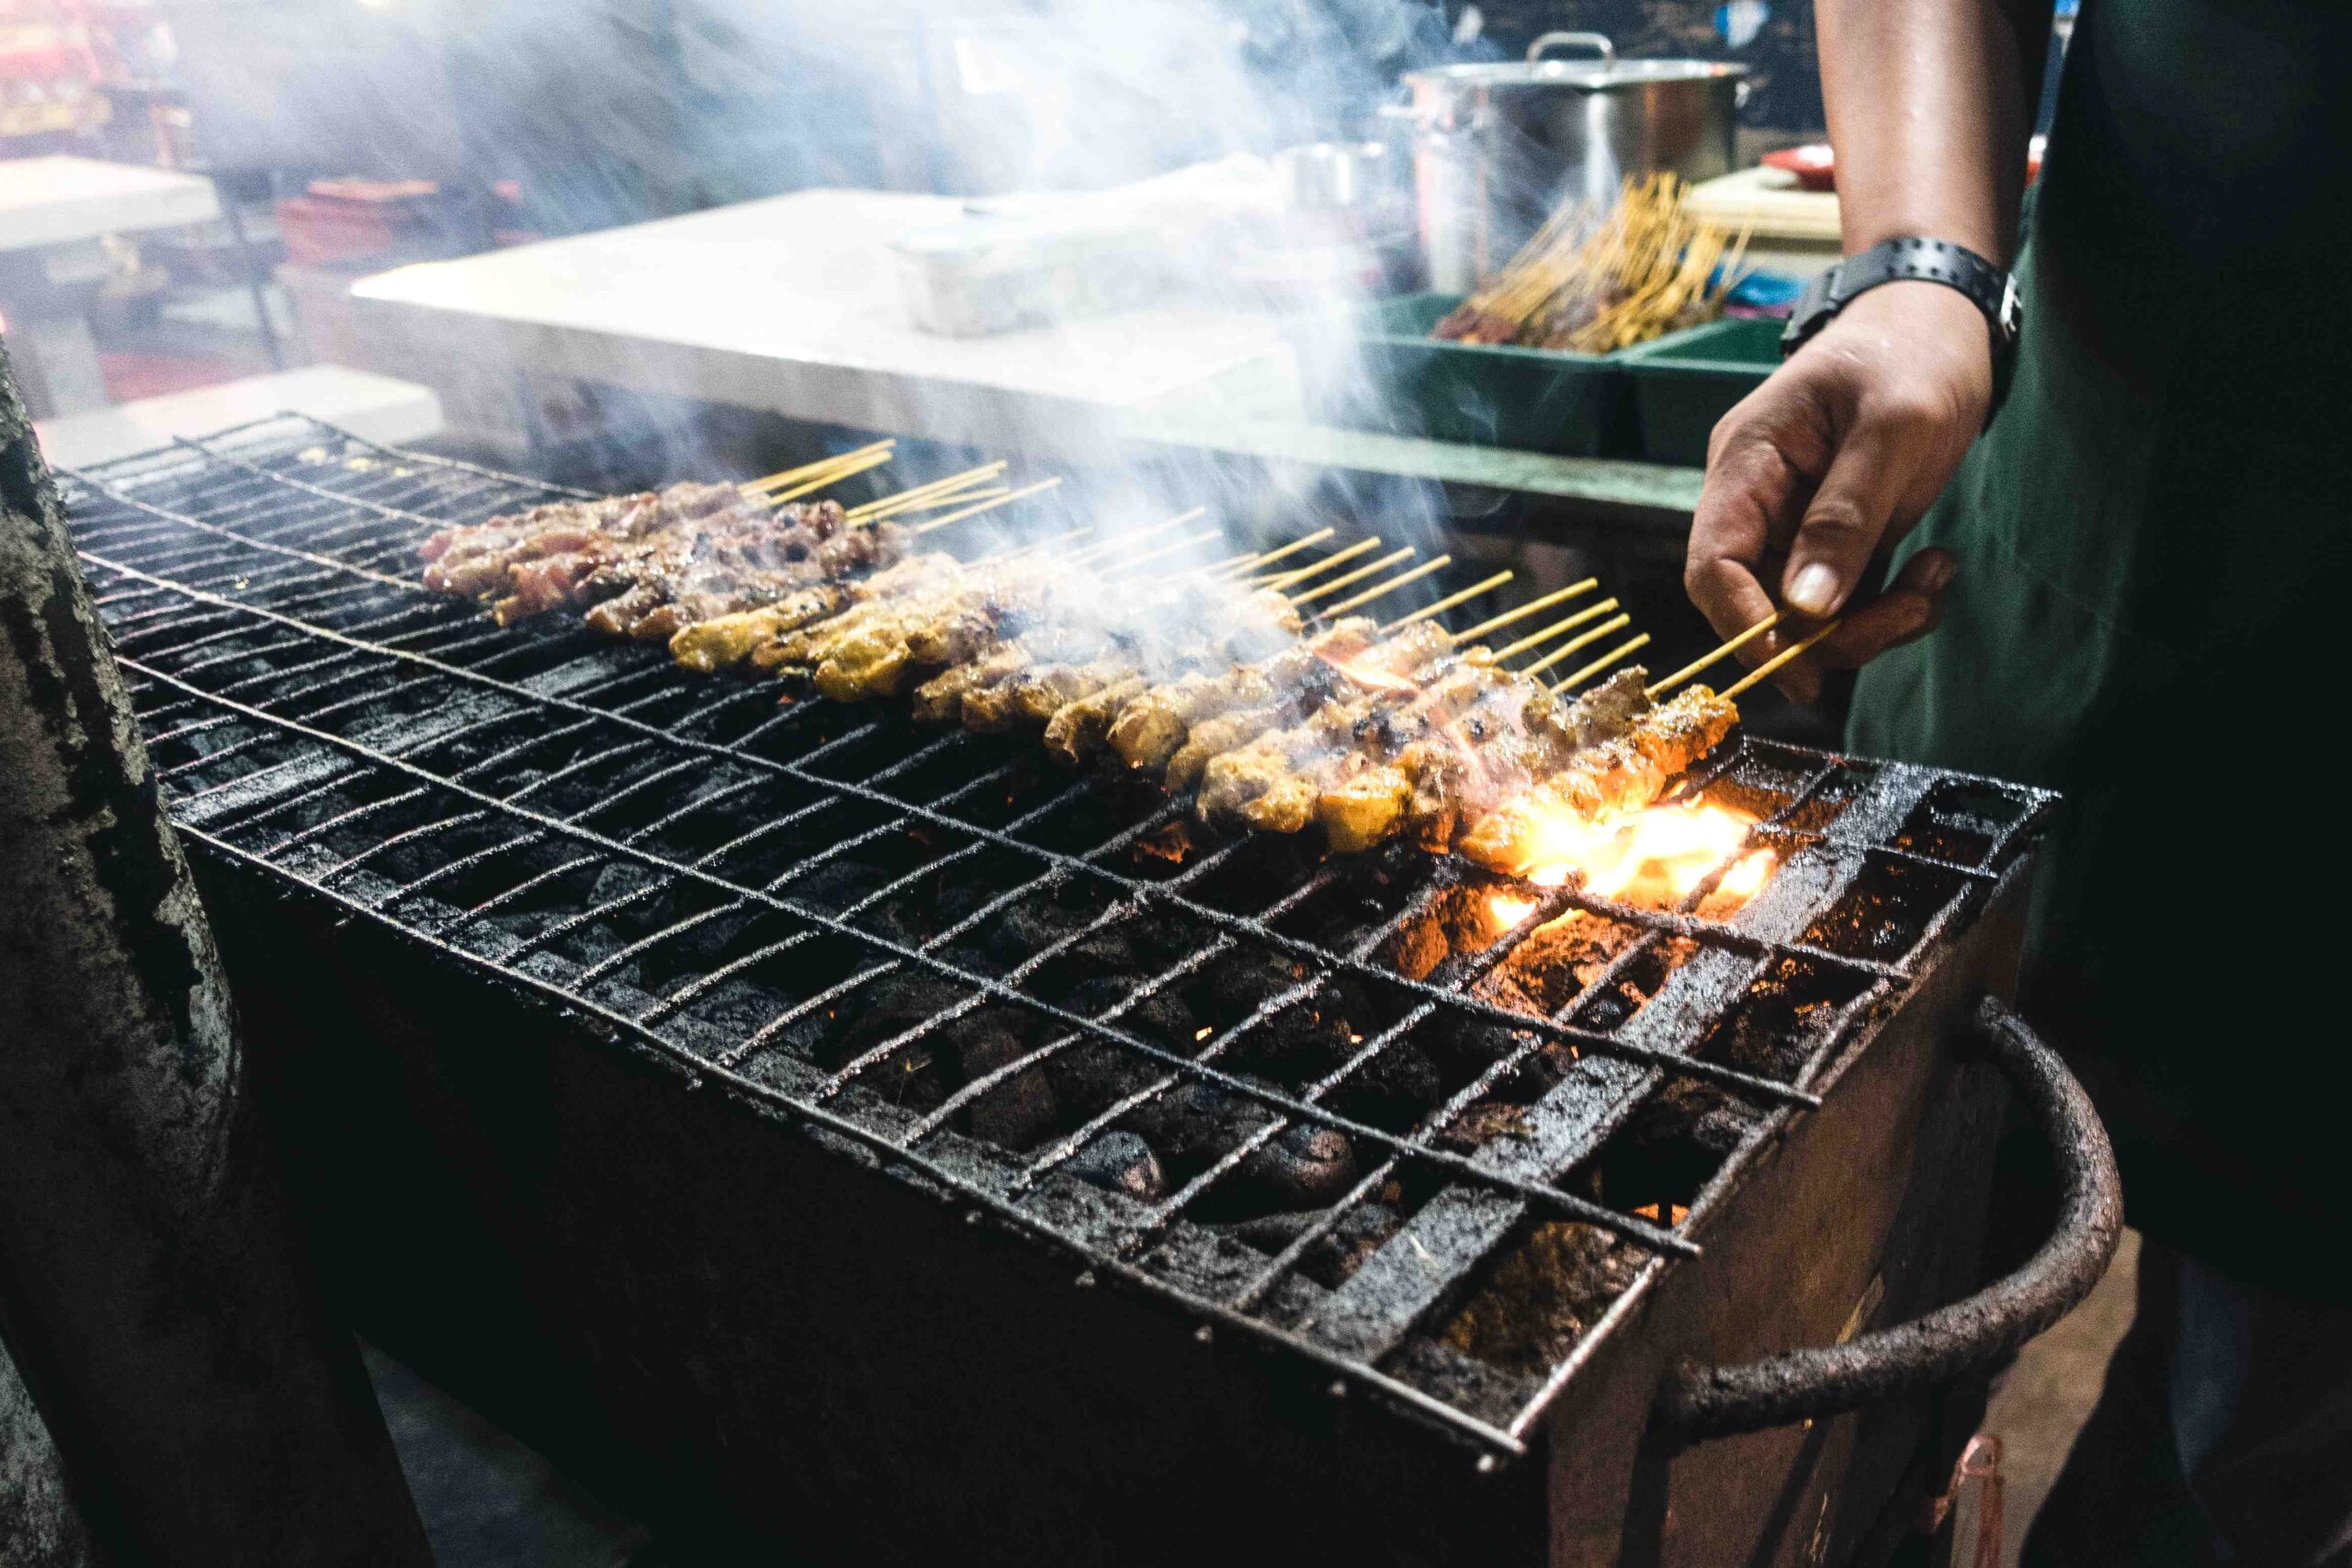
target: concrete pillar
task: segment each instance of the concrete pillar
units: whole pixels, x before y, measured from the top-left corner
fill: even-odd
[[[328,1321],[306,1269],[254,1104],[211,936],[69,542],[64,519],[0,349],[0,1335],[54,1445],[73,1497],[105,1558],[119,1563],[429,1565],[430,1556],[351,1336]]]

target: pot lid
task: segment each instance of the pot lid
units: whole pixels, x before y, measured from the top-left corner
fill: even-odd
[[[1589,90],[1608,90],[1666,82],[1741,78],[1750,70],[1743,63],[1693,59],[1618,59],[1612,42],[1603,34],[1586,32],[1555,32],[1544,34],[1532,44],[1524,60],[1464,62],[1420,69],[1404,73],[1407,84],[1429,83],[1457,86],[1539,86]]]

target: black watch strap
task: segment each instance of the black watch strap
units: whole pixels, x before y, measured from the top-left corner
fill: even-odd
[[[2021,317],[2015,277],[1968,248],[1935,239],[1907,237],[1889,240],[1844,260],[1815,277],[1802,293],[1781,339],[1783,358],[1796,352],[1856,297],[1883,284],[1898,281],[1927,281],[1941,284],[1963,294],[1982,310],[1990,328],[1994,378],[1994,410],[2006,395],[2017,352]]]

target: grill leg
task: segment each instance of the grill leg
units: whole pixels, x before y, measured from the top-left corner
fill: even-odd
[[[213,942],[176,840],[158,805],[153,776],[0,344],[0,1332],[103,1556],[112,1562],[429,1565],[430,1555],[351,1338],[330,1324],[299,1255],[288,1204],[266,1149]]]

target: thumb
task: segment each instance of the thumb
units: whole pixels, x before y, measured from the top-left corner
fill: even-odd
[[[1835,614],[1857,588],[1906,493],[1917,461],[1917,434],[1903,422],[1882,418],[1860,421],[1838,450],[1811,502],[1792,545],[1781,583],[1783,602],[1804,615],[1819,617]]]

